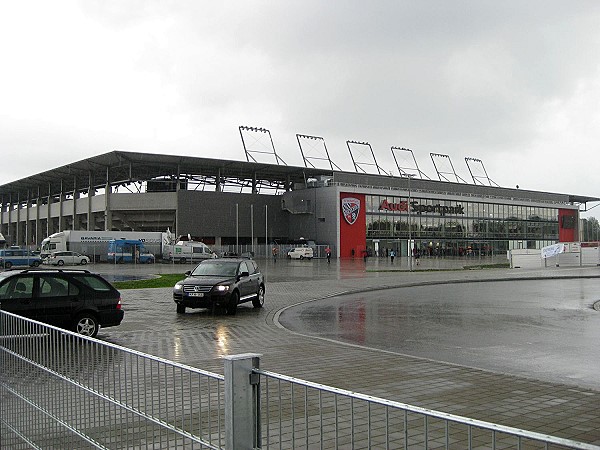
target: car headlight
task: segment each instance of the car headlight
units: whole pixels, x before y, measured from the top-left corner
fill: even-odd
[[[217,285],[215,289],[220,292],[224,292],[229,290],[229,286],[227,285]]]
[[[174,286],[174,290],[177,291],[182,290],[183,286],[182,284],[177,284]]]

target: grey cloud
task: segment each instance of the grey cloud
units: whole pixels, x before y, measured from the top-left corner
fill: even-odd
[[[251,1],[227,2],[141,1],[82,1],[77,4],[85,17],[113,36],[140,39],[140,44],[129,57],[139,73],[158,79],[148,98],[169,97],[156,105],[191,126],[188,138],[174,137],[171,152],[192,152],[201,147],[207,156],[243,158],[237,125],[263,126],[272,130],[277,148],[290,163],[300,163],[295,133],[323,135],[335,161],[349,169],[346,138],[371,141],[379,158],[391,165],[390,145],[412,147],[429,175],[434,175],[428,152],[448,153],[464,174],[464,155],[482,158],[497,178],[511,179],[503,161],[532,157],[523,151],[539,140],[539,116],[549,102],[571,97],[582,82],[597,79],[600,34],[597,30],[600,3],[593,1],[426,1]],[[94,143],[98,153],[125,147],[146,152],[153,140],[136,141],[120,131],[109,131]],[[62,136],[63,142],[70,140],[91,148],[75,125],[73,134]],[[119,80],[119,67],[114,67],[115,78],[106,82],[135,84],[137,80]],[[20,137],[11,135],[10,142],[19,143]],[[42,136],[48,143],[54,141],[50,135]],[[151,151],[160,151],[161,141]]]

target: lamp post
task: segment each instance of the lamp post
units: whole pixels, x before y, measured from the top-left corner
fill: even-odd
[[[494,221],[494,215],[495,214],[491,213],[490,218],[488,222],[488,228],[487,226],[488,234],[488,240],[491,252],[492,262],[494,258],[494,242],[489,232],[489,225],[491,221],[492,229],[492,234],[495,233],[493,219]]]
[[[408,181],[408,203],[407,207],[408,213],[408,260],[409,271],[412,271],[412,245],[411,222],[411,178],[415,176],[414,174],[406,174]]]

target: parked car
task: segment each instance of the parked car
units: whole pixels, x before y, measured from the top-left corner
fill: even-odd
[[[173,299],[177,306],[177,313],[185,313],[186,308],[209,308],[213,309],[218,306],[225,308],[227,314],[232,315],[236,313],[238,304],[252,300],[254,308],[260,308],[264,305],[265,286],[264,277],[255,261],[250,258],[221,258],[205,260],[200,263],[191,271],[186,272],[187,277],[183,280],[176,283],[173,290]]]
[[[44,259],[44,264],[57,265],[57,266],[70,265],[85,265],[90,262],[90,258],[77,252],[69,251],[60,251],[51,253],[48,257]]]
[[[6,269],[9,269],[14,266],[26,266],[37,267],[43,262],[39,255],[36,255],[32,252],[26,249],[22,249],[17,247],[4,249],[0,249],[0,266]]]
[[[100,327],[110,327],[120,325],[124,315],[121,305],[120,293],[107,281],[99,275],[91,273],[87,270],[69,269],[28,269],[7,271],[0,273],[0,309],[48,324],[71,330],[79,334],[92,337],[96,336]]]
[[[312,259],[314,256],[314,252],[312,247],[296,247],[288,251],[287,256],[288,258],[293,259]]]

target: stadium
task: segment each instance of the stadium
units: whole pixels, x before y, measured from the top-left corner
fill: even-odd
[[[262,128],[239,127],[247,161],[119,151],[113,151],[78,161],[0,186],[0,231],[6,239],[6,245],[38,246],[44,237],[62,230],[172,231],[176,235],[190,235],[219,250],[251,250],[257,255],[268,255],[272,245],[307,243],[332,247],[334,257],[349,258],[364,255],[383,255],[392,249],[401,257],[409,254],[448,257],[503,254],[512,249],[537,249],[559,242],[579,241],[579,214],[600,199],[588,196],[535,191],[499,186],[489,178],[482,161],[475,158],[464,158],[472,179],[469,183],[458,175],[449,156],[430,153],[438,178],[432,179],[420,170],[412,149],[390,147],[397,167],[392,171],[381,168],[370,145],[366,142],[346,141],[355,171],[343,171],[330,158],[323,137],[296,135],[305,167],[288,166],[276,152],[269,131]],[[251,141],[267,140],[266,148],[247,145]]]

